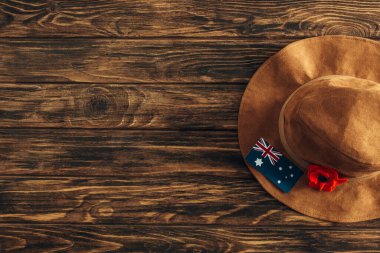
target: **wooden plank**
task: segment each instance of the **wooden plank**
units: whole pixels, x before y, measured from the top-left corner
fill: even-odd
[[[10,40],[0,39],[0,82],[67,82],[118,83],[137,82],[158,83],[169,82],[177,84],[181,82],[192,83],[196,82],[201,83],[207,82],[228,83],[235,82],[246,83],[255,71],[268,57],[293,40],[275,40],[271,41],[261,39],[237,40],[209,40],[203,41],[163,39],[159,40],[126,40],[104,39],[56,39],[52,40],[36,39],[14,39]]]
[[[223,1],[216,0],[192,1],[170,0],[148,0],[144,1],[132,0],[114,0],[110,1],[96,0],[89,1],[85,0],[40,0],[36,1],[24,0],[8,0],[0,2],[0,31],[1,37],[75,37],[86,37],[90,36],[136,38],[157,36],[168,37],[172,36],[189,37],[246,37],[253,36],[274,37],[288,37],[311,36],[331,34],[345,34],[375,37],[379,36],[380,9],[377,1],[366,0],[340,1],[308,0],[295,2],[290,0],[284,1],[279,0],[265,1],[254,0],[250,1],[245,0]]]
[[[0,209],[0,223],[22,222],[37,223],[49,223],[130,224],[204,224],[245,225],[249,224],[262,225],[272,224],[273,219],[281,220],[297,214],[287,209],[268,196],[253,179],[242,179],[225,177],[212,171],[208,176],[207,172],[183,171],[176,173],[162,170],[162,172],[125,178],[87,177],[11,177],[1,176]],[[296,220],[288,224],[319,225],[323,224],[308,218]]]
[[[108,129],[102,130],[84,130],[72,129],[68,130],[52,129],[0,129],[0,156],[1,166],[6,169],[1,172],[2,175],[29,176],[112,176],[119,178],[129,178],[135,176],[139,177],[153,174],[160,175],[173,173],[177,175],[182,172],[202,173],[204,170],[209,175],[215,175],[222,174],[227,177],[246,178],[249,174],[243,165],[237,141],[237,133],[221,131],[214,132],[206,131],[193,132],[185,131],[140,131],[112,130]]]
[[[327,229],[323,228],[311,229],[306,228],[302,229],[288,228],[284,230],[269,228],[243,227],[203,227],[179,226],[175,227],[169,226],[113,226],[35,225],[18,224],[20,225],[1,225],[0,236],[1,250],[6,252],[10,251],[25,252],[38,252],[42,249],[46,252],[156,252],[292,252],[378,252],[379,247],[380,231],[376,229],[354,229],[347,231],[336,229]]]
[[[334,223],[315,219],[296,212],[285,206],[270,196],[262,188],[253,178],[242,179],[225,176],[220,173],[216,175],[215,171],[201,171],[199,167],[193,171],[167,172],[163,170],[159,173],[137,175],[129,178],[83,177],[20,177],[0,176],[1,189],[0,196],[0,223],[61,224],[118,224],[131,225],[136,224],[155,225],[187,225],[256,226],[274,226],[279,229],[294,226],[301,227],[305,226],[312,227],[319,226],[348,228],[363,227],[379,229],[380,219],[355,223]],[[246,174],[245,168],[241,167],[242,174]]]
[[[24,127],[51,128],[112,128],[135,129],[236,129],[238,112],[241,96],[245,88],[245,84],[239,85],[199,85],[195,84],[187,85],[146,85],[68,84],[0,84],[0,128]]]
[[[195,132],[152,131],[82,130],[1,129],[0,134],[0,159],[1,163],[0,192],[0,222],[22,222],[119,224],[189,224],[258,225],[262,226],[282,224],[290,225],[331,226],[336,224],[318,220],[296,213],[269,196],[253,178],[243,163],[237,144],[236,133],[220,131],[216,132],[201,131]],[[380,220],[351,224],[347,226],[379,227]]]

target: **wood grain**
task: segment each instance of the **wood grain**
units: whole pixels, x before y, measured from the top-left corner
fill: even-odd
[[[325,224],[312,219],[300,219],[297,214],[289,210],[270,197],[253,179],[242,179],[225,177],[212,171],[207,176],[207,171],[199,172],[192,170],[174,173],[170,171],[160,170],[162,172],[125,178],[87,177],[10,177],[1,176],[0,211],[0,223],[8,222],[52,223],[126,224],[191,224],[196,225],[213,224],[236,225],[273,225],[273,222],[289,219],[288,225],[318,225]],[[379,223],[362,225],[375,226]]]
[[[380,219],[356,223],[341,224],[317,220],[293,211],[266,193],[245,167],[238,147],[236,128],[239,102],[246,84],[257,68],[274,53],[295,40],[317,35],[344,34],[379,39],[380,10],[378,1],[284,0],[235,0],[187,0],[108,0],[3,0],[0,6],[0,252],[313,252],[380,252]]]
[[[17,82],[71,82],[110,83],[173,83],[232,83],[246,83],[255,71],[267,58],[292,41],[286,39],[269,42],[261,39],[252,39],[238,41],[234,40],[200,41],[166,39],[162,40],[126,40],[104,39],[68,39],[64,40],[52,39],[47,41],[42,39],[16,39],[8,40],[0,39],[0,82],[12,83]]]
[[[210,84],[204,85],[198,84],[184,85],[164,84],[159,86],[155,85],[79,84],[66,84],[0,84],[0,128],[7,128],[35,127],[40,128],[112,128],[137,129],[236,129],[239,104],[245,85],[216,85]]]
[[[222,174],[229,177],[241,177],[243,173],[245,179],[248,174],[243,164],[238,146],[236,133],[220,131],[215,132],[205,131],[130,131],[106,129],[102,130],[85,130],[80,131],[76,129],[67,130],[53,129],[1,129],[0,134],[0,164],[7,170],[2,170],[1,174],[19,176],[23,175],[36,176],[98,176],[124,178],[135,176],[141,177],[145,175],[179,173],[189,171],[202,174],[202,170],[210,174]]]
[[[207,224],[275,226],[279,225],[316,226],[336,226],[336,224],[317,220],[292,211],[267,194],[251,175],[243,163],[234,132],[224,132],[194,131],[196,132],[95,130],[87,131],[66,130],[18,129],[4,130],[0,131],[0,159],[3,170],[0,179],[0,222],[67,223],[112,224]],[[347,225],[351,227],[378,227],[380,220]]]
[[[100,0],[79,0],[75,1],[67,0],[5,0],[0,3],[0,31],[1,37],[115,37],[131,38],[152,37],[239,37],[260,36],[264,38],[275,37],[297,37],[333,34],[344,34],[369,37],[379,37],[380,11],[378,1],[362,1],[357,0],[349,1],[304,0],[296,2],[289,0],[252,1],[240,0],[229,1],[205,0],[201,2],[194,0],[187,1],[175,0],[148,0],[144,1],[132,0],[125,1],[121,0],[104,1]]]
[[[33,252],[40,252],[42,249],[47,252],[172,252],[275,252],[378,252],[380,235],[379,230],[367,229],[345,231],[337,229],[297,229],[291,228],[283,230],[249,227],[222,227],[160,226],[109,226],[41,225],[35,226],[19,224],[21,225],[0,225],[0,243],[2,251]]]
[[[345,223],[339,224],[315,219],[293,211],[276,200],[263,190],[261,186],[253,179],[248,177],[244,179],[230,177],[204,169],[199,173],[200,168],[196,169],[173,173],[162,169],[160,173],[144,174],[123,178],[91,177],[31,177],[19,176],[15,177],[5,176],[0,177],[1,188],[0,199],[0,223],[62,224],[123,224],[127,226],[135,224],[154,225],[192,225],[201,227],[206,225],[237,226],[250,226],[255,227],[270,226],[280,230],[292,227],[317,227],[322,226],[340,228],[349,230],[355,228],[378,228],[380,224],[380,219],[356,223]],[[242,174],[246,174],[242,166]]]

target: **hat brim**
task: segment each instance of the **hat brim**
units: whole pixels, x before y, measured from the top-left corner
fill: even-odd
[[[287,155],[280,139],[278,124],[281,108],[289,96],[300,86],[316,78],[329,75],[343,75],[366,79],[380,83],[380,70],[378,66],[380,58],[380,43],[368,39],[355,37],[334,35],[317,37],[301,40],[288,45],[265,62],[256,72],[250,81],[244,93],[240,107],[238,125],[238,133],[240,148],[244,158],[259,138],[263,137],[279,151]],[[247,164],[248,168],[267,192],[284,204],[297,211],[312,217],[335,222],[355,222],[380,218],[380,175],[368,178],[350,180],[344,184],[339,186],[332,192],[320,192],[308,186],[306,174],[303,175],[289,193],[284,193],[275,186],[254,168]]]

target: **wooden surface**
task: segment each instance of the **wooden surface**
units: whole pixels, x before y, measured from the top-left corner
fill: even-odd
[[[302,215],[281,204],[265,192],[244,166],[237,142],[237,118],[240,100],[249,79],[257,68],[271,55],[295,40],[318,35],[345,34],[380,39],[380,1],[283,0],[202,0],[91,0],[2,0],[0,4],[0,162],[2,170],[0,177],[0,252],[321,252],[380,252],[380,220],[346,224],[325,222]]]

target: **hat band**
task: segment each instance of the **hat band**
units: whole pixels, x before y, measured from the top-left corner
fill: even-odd
[[[288,143],[285,134],[285,124],[284,111],[286,107],[289,102],[294,96],[296,93],[308,86],[313,85],[313,83],[310,83],[311,80],[305,84],[302,85],[295,90],[287,99],[283,105],[281,111],[280,110],[279,123],[279,134],[281,142],[286,152],[296,165],[298,165],[301,169],[306,171],[306,170],[311,164],[311,163],[301,158],[294,152],[293,152]],[[354,177],[346,176],[348,179],[349,177],[352,182],[352,180],[361,179],[367,178],[375,176],[380,173],[380,171],[376,171],[362,176],[358,176]],[[327,76],[325,76],[317,78],[318,79],[313,79],[313,82],[315,80],[322,79],[331,77],[331,75]]]

